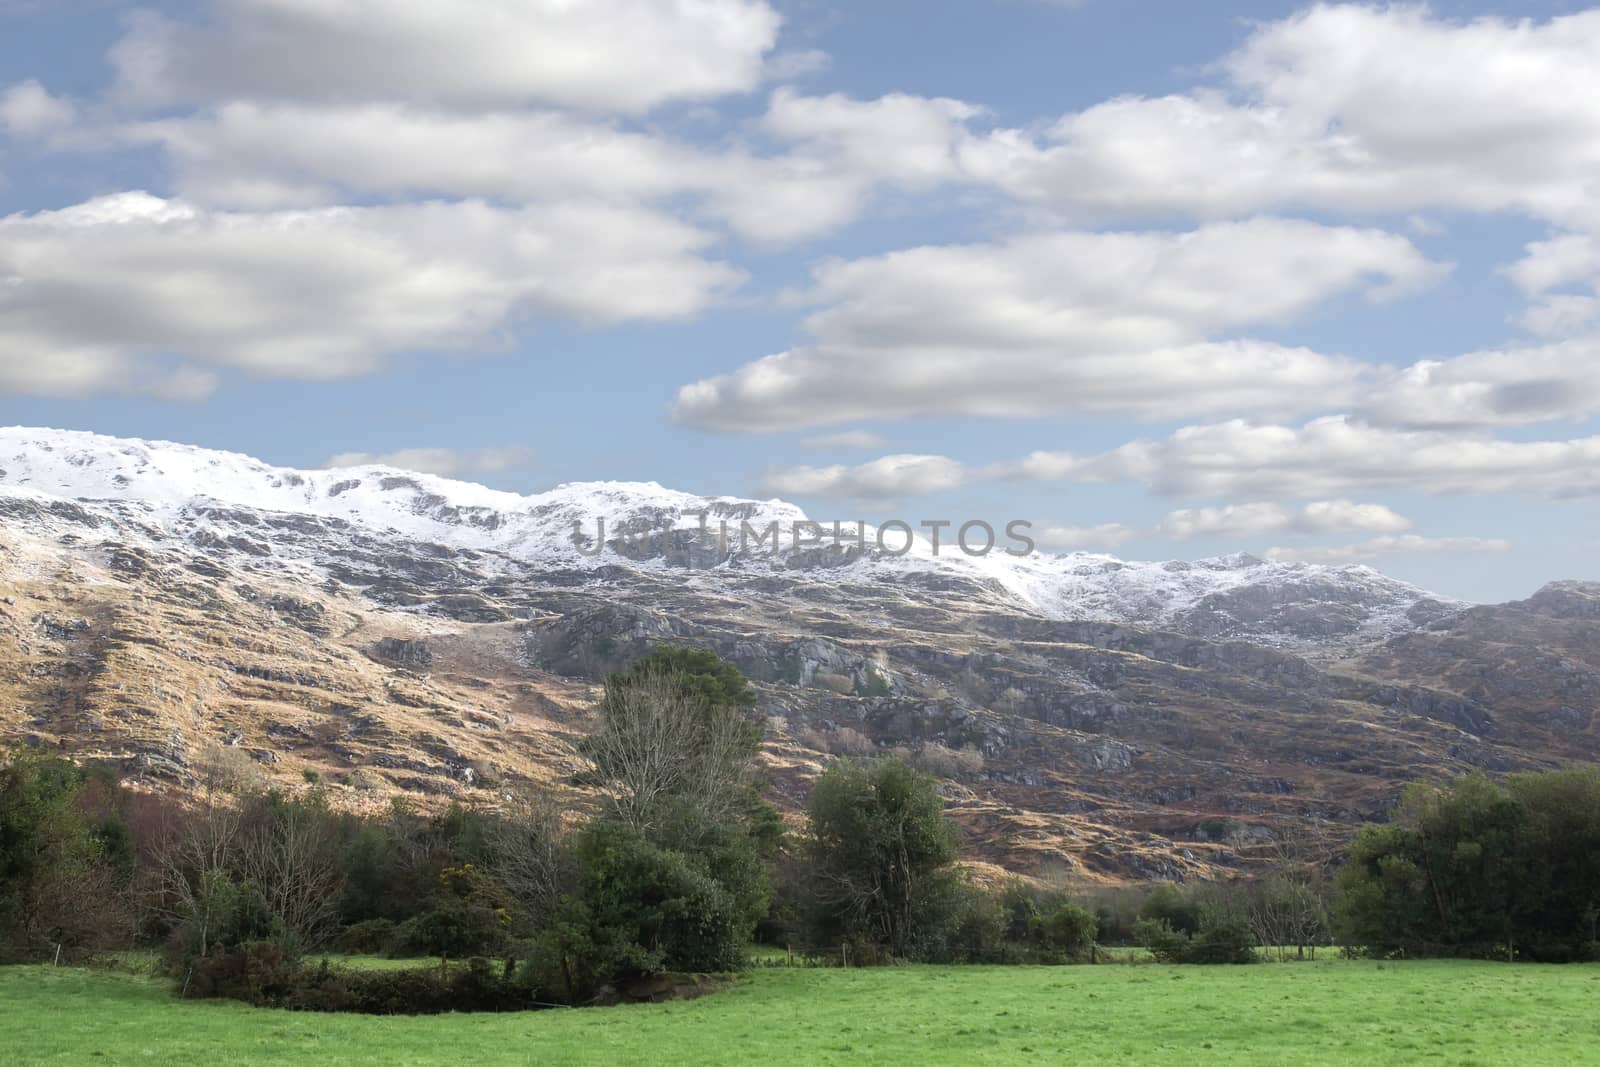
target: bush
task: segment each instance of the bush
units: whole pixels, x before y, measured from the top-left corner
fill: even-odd
[[[1164,920],[1141,920],[1136,927],[1137,938],[1158,962],[1185,964],[1244,964],[1256,962],[1253,937],[1247,923],[1234,917],[1208,927],[1194,936],[1175,930]]]
[[[1094,944],[1097,931],[1097,921],[1094,915],[1076,904],[1064,903],[1049,913],[1034,920],[1035,937],[1044,949],[1075,959],[1088,955]]]
[[[505,921],[501,913],[481,903],[453,898],[442,898],[426,911],[399,925],[387,948],[388,954],[403,957],[421,956],[462,957],[497,954],[506,939]]]
[[[1174,930],[1166,920],[1142,919],[1136,923],[1134,930],[1137,942],[1148,950],[1156,961],[1164,963],[1181,963],[1190,943],[1190,936]]]
[[[1199,932],[1201,925],[1201,909],[1197,901],[1186,895],[1171,883],[1163,883],[1153,889],[1139,910],[1138,916],[1141,921],[1163,923],[1170,929],[1178,933],[1191,936]]]
[[[388,919],[374,919],[358,923],[346,928],[335,941],[335,948],[342,953],[352,955],[389,955],[394,953],[398,946],[399,934],[399,925]]]
[[[1388,825],[1364,827],[1352,842],[1340,875],[1339,923],[1346,940],[1382,954],[1475,956],[1507,959],[1574,960],[1600,935],[1600,767],[1586,766],[1553,772],[1510,775],[1500,784],[1476,772],[1445,788],[1417,783],[1407,788]]]
[[[184,978],[183,994],[188,997],[235,999],[258,1005],[277,1005],[296,993],[302,972],[300,961],[292,956],[281,944],[271,941],[249,941],[230,946],[214,954],[190,959]]]
[[[1247,923],[1237,919],[1230,919],[1205,929],[1193,939],[1184,959],[1178,962],[1201,964],[1246,964],[1256,962],[1257,958],[1254,951],[1255,942]]]
[[[641,948],[639,973],[628,977],[642,977],[659,969],[689,972],[717,972],[739,970],[744,964],[745,945],[757,915],[746,915],[734,893],[707,871],[704,860],[654,846],[634,832],[612,823],[594,824],[580,836],[579,854],[585,873],[581,886],[582,918],[591,926],[589,938],[596,945],[631,943]],[[642,962],[659,956],[660,964]]]
[[[186,997],[235,999],[262,1007],[321,1012],[349,1012],[384,1015],[413,1015],[452,1012],[494,1012],[524,1010],[535,1006],[529,991],[503,974],[498,976],[489,960],[474,956],[465,968],[443,973],[437,968],[363,971],[333,967],[324,959],[318,967],[308,969],[273,942],[251,942],[194,962],[192,972],[186,976]]]

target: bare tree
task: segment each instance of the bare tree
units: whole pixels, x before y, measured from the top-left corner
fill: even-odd
[[[200,957],[207,956],[217,929],[235,906],[235,889],[232,874],[243,817],[238,804],[228,802],[212,803],[175,825],[171,816],[164,821],[154,874],[148,896],[150,909],[169,920],[188,926],[196,939]]]
[[[603,726],[587,740],[586,750],[609,794],[607,803],[618,820],[644,834],[659,830],[673,810],[696,812],[702,825],[715,825],[735,816],[740,805],[747,802],[753,749],[751,725],[734,709],[714,705],[669,674],[651,672],[607,688]]]
[[[307,797],[296,801],[267,805],[243,835],[239,849],[239,874],[261,893],[267,909],[299,948],[315,948],[324,943],[337,927],[339,899],[344,882],[332,825],[323,808]]]
[[[535,924],[541,926],[556,913],[561,897],[569,889],[573,871],[572,857],[566,845],[563,806],[553,795],[543,791],[531,791],[514,799],[502,819],[495,821],[492,841],[493,857],[492,874],[510,896],[521,903]]]
[[[1291,833],[1279,837],[1274,846],[1274,869],[1251,891],[1249,903],[1249,919],[1253,934],[1261,945],[1276,952],[1281,960],[1292,947],[1303,958],[1308,951],[1314,960],[1317,944],[1326,942],[1331,928],[1328,913],[1326,870],[1332,856],[1323,835]]]

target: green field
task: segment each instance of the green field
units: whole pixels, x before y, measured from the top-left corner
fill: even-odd
[[[390,1018],[276,1012],[230,1003],[177,1002],[165,982],[134,974],[47,967],[0,968],[0,1045],[5,1063],[179,1063],[242,1062],[341,1064],[886,1064],[1114,1062],[1249,1063],[1600,1063],[1600,966],[1553,967],[1462,962],[1386,963],[1327,961],[1226,968],[1115,965],[1051,968],[911,967],[864,970],[760,969],[726,993],[684,1003],[513,1014]]]

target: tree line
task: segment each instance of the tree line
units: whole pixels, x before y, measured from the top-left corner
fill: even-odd
[[[380,817],[339,811],[315,783],[297,792],[258,789],[244,766],[216,758],[198,798],[188,803],[124,790],[111,773],[38,753],[15,752],[0,769],[0,961],[35,960],[138,945],[158,947],[187,995],[230,995],[295,1007],[391,1011],[508,1008],[622,997],[653,975],[740,970],[753,940],[782,945],[804,957],[858,965],[897,961],[997,963],[1094,961],[1105,944],[1141,944],[1158,960],[1201,963],[1252,962],[1261,949],[1299,955],[1342,943],[1348,951],[1551,960],[1600,958],[1600,770],[1589,768],[1408,788],[1390,823],[1362,829],[1340,866],[1286,848],[1271,872],[1249,884],[1203,884],[1075,895],[1021,881],[980,887],[960,867],[960,841],[933,777],[897,758],[835,760],[813,784],[803,826],[790,828],[766,798],[755,759],[763,736],[751,716],[756,694],[737,670],[708,651],[663,646],[605,682],[598,727],[581,745],[588,766],[579,779],[602,797],[597,811],[580,821],[551,795],[530,793],[491,812],[458,806],[427,816],[398,801]],[[476,961],[467,970],[438,969],[435,977],[339,974],[300,963],[309,954],[328,951]]]

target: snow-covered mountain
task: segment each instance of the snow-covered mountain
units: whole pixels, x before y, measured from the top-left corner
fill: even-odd
[[[1128,562],[1091,554],[1009,556],[1000,547],[983,559],[922,545],[902,555],[846,545],[793,545],[801,510],[785,502],[697,496],[643,483],[573,483],[527,497],[387,467],[299,471],[199,448],[49,430],[0,429],[0,748],[19,742],[74,754],[163,789],[197,790],[223,749],[282,786],[314,776],[355,806],[392,800],[499,802],[506,787],[569,788],[598,683],[663,642],[713,649],[756,685],[775,800],[795,812],[826,758],[875,751],[903,753],[948,779],[945,796],[983,857],[1034,874],[1068,862],[1094,879],[1228,877],[1253,861],[1246,846],[1198,832],[1225,813],[1262,841],[1284,826],[1312,835],[1378,816],[1403,780],[1592,760],[1600,683],[1600,587],[1557,584],[1523,604],[1467,609],[1365,568],[1288,564],[1238,556],[1192,562]],[[782,548],[738,544],[744,524],[781,527]]]
[[[536,582],[542,574],[613,580],[630,571],[705,585],[763,573],[832,586],[942,580],[1016,610],[1057,620],[1101,620],[1291,646],[1388,637],[1462,606],[1364,567],[1275,562],[1241,555],[1196,561],[1132,562],[1091,553],[1009,555],[1003,530],[993,551],[979,558],[917,538],[906,551],[903,531],[868,528],[810,528],[803,510],[785,501],[696,496],[648,483],[573,483],[528,496],[380,465],[315,471],[280,468],[246,456],[183,445],[48,429],[0,428],[0,517],[7,527],[51,536],[82,526],[84,517],[120,528],[123,538],[320,570],[349,556],[352,540],[374,545],[406,543],[472,555],[478,569]]]

